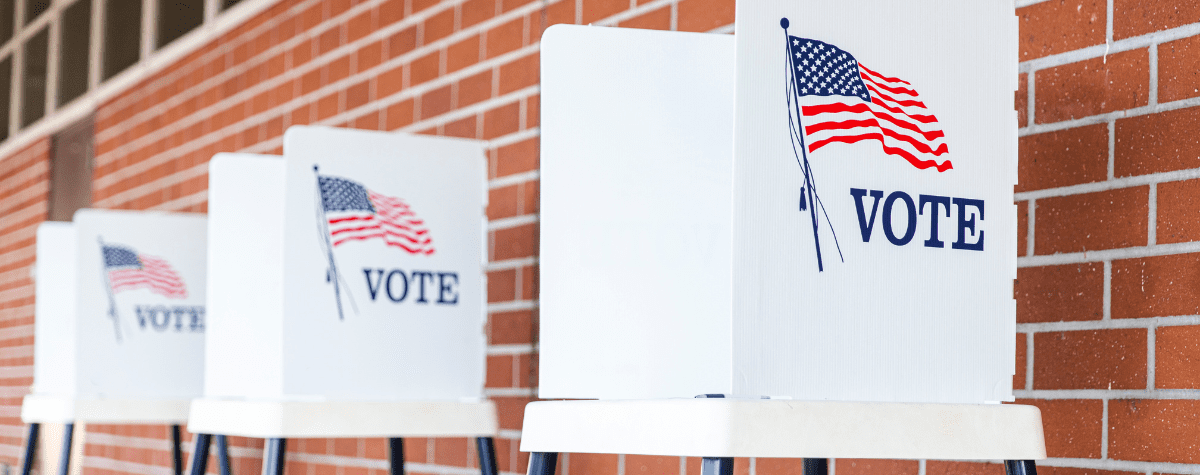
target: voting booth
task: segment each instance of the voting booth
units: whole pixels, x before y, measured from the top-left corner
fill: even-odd
[[[177,473],[182,468],[178,447],[179,424],[187,420],[190,400],[202,393],[204,370],[206,255],[206,217],[194,214],[84,209],[75,214],[73,222],[45,222],[38,227],[36,245],[34,379],[31,394],[24,398],[20,417],[31,426],[23,473],[30,469],[40,423],[64,423],[66,439],[60,471],[67,474],[74,422],[146,424],[162,423],[174,426]]]
[[[597,400],[535,402],[527,406],[520,450],[533,453],[530,474],[552,475],[558,452],[622,453],[705,457],[704,474],[731,471],[732,457],[795,457],[820,473],[826,458],[990,459],[1011,461],[1009,471],[1030,471],[1045,454],[1040,414],[1035,407],[1009,405],[1014,368],[1016,212],[1012,197],[1016,176],[1016,19],[1011,2],[739,0],[734,35],[711,35],[555,25],[543,35],[539,398]]]
[[[210,164],[209,207],[209,313],[204,396],[193,402],[188,430],[198,433],[196,454],[207,454],[208,434],[269,438],[264,474],[281,473],[286,437],[390,437],[393,471],[402,471],[402,437],[477,436],[484,474],[495,472],[492,438],[497,429],[494,403],[483,398],[485,351],[485,157],[478,141],[318,127],[291,127],[284,136],[284,155],[217,154]],[[193,473],[202,473],[205,467],[193,465]]]

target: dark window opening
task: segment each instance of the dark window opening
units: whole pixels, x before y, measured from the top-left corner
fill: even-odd
[[[222,5],[222,10],[225,10],[232,7],[237,4],[242,0],[223,0]]]
[[[6,140],[9,136],[11,96],[11,84],[13,64],[11,56],[0,61],[0,141]]]
[[[24,23],[27,24],[31,22],[49,9],[51,2],[50,0],[26,0],[25,7],[26,5]]]
[[[141,0],[106,0],[104,28],[103,78],[107,79],[121,72],[138,61],[140,56],[142,4]]]
[[[88,117],[70,126],[53,136],[51,144],[50,181],[48,219],[52,221],[71,221],[75,212],[79,209],[88,207],[91,203],[92,185],[94,131],[92,117]]]
[[[90,0],[78,0],[63,11],[60,32],[58,83],[58,105],[63,105],[82,95],[87,91],[89,79],[89,50],[91,17]]]
[[[0,43],[6,42],[13,37],[15,14],[15,0],[0,0]]]
[[[27,126],[43,117],[45,113],[47,87],[48,59],[48,28],[44,28],[28,40],[24,46],[22,94],[22,127]]]
[[[158,22],[158,37],[157,46],[161,47],[168,44],[201,25],[204,19],[204,0],[158,0],[159,11]]]

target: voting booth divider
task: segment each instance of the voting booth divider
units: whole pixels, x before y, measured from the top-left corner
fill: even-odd
[[[1033,473],[1046,452],[1038,408],[1000,403],[1013,401],[1015,240],[1016,122],[1011,96],[1016,87],[1016,18],[1012,2],[739,0],[734,36],[555,25],[542,35],[542,83],[539,398],[583,400],[533,402],[526,407],[520,450],[531,453],[530,475],[553,475],[558,452],[701,456],[704,475],[731,474],[733,457],[802,457],[806,475],[825,473],[827,458],[1005,460],[1009,474]]]
[[[34,273],[36,298],[34,379],[32,391],[23,401],[21,417],[30,427],[22,465],[22,475],[31,473],[41,423],[64,423],[64,444],[58,468],[61,475],[68,474],[75,423],[136,424],[160,423],[172,425],[175,474],[182,475],[179,425],[187,421],[190,400],[201,393],[203,386],[204,347],[206,320],[206,219],[204,215],[81,209],[71,222],[45,222],[38,227]]]
[[[403,437],[476,436],[482,474],[497,474],[492,436],[498,431],[495,404],[483,398],[485,351],[486,176],[482,145],[477,141],[297,125],[284,134],[283,156],[220,153],[211,160],[209,175],[208,315],[203,396],[192,402],[187,429],[197,434],[191,473],[204,473],[211,434],[267,438],[263,474],[282,475],[287,437],[388,437],[392,473],[403,473]]]

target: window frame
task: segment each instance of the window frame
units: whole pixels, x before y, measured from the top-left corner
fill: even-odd
[[[180,37],[158,48],[158,0],[141,0],[142,7],[139,58],[135,63],[109,78],[103,79],[106,0],[52,0],[49,9],[25,25],[26,0],[13,0],[13,36],[0,46],[0,61],[11,57],[12,65],[10,80],[7,140],[0,140],[0,157],[5,157],[26,146],[34,139],[54,133],[92,114],[98,106],[218,37],[282,0],[243,0],[220,12],[221,0],[204,0],[204,17],[201,24]],[[61,55],[61,28],[63,13],[67,7],[82,1],[91,3],[88,61],[88,78],[86,92],[65,104],[59,105],[59,66]],[[49,33],[44,113],[41,118],[28,124],[23,124],[25,44],[44,28]]]

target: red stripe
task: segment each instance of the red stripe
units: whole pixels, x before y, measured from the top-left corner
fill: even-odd
[[[879,102],[872,101],[873,104],[882,108],[892,113],[906,116],[918,122],[925,123],[936,123],[938,119],[933,115],[928,115],[910,114],[898,108],[890,106],[882,101],[877,101]]]
[[[138,281],[127,281],[116,284],[113,285],[113,290],[116,291],[133,288],[146,287],[170,294],[175,295],[186,295],[186,290],[176,287],[168,287],[160,285],[148,280],[140,280]]]
[[[398,247],[410,253],[430,255],[435,251],[432,247],[428,248],[413,248],[398,242],[393,241],[386,239],[386,235],[382,233],[378,233],[378,234],[355,236],[348,237],[338,241],[334,242],[334,247],[345,242],[355,240],[363,240],[375,238],[384,238],[383,241],[389,246]]]
[[[179,287],[170,287],[159,284],[149,279],[143,279],[139,280],[122,280],[112,284],[112,291],[117,292],[130,289],[145,288],[161,295],[171,298],[183,298],[187,296],[186,289]]]
[[[864,103],[850,104],[837,102],[833,103],[811,106],[802,106],[802,111],[805,117],[812,117],[824,113],[839,113],[844,112],[863,113],[868,112],[878,115]],[[898,109],[891,108],[885,104],[879,103],[873,103],[893,113],[903,115],[921,123],[937,123],[937,118],[931,115],[910,115]]]
[[[432,240],[428,235],[428,231],[423,220],[417,219],[415,214],[403,200],[367,190],[369,198],[376,211],[368,216],[354,215],[329,218],[330,234],[334,239],[332,245],[337,246],[345,242],[380,238],[386,245],[400,248],[410,253],[428,255],[433,253]]]
[[[924,109],[928,109],[921,101],[911,100],[899,100],[880,92],[875,88],[869,84],[867,84],[868,89],[877,96],[881,98],[892,102],[898,105],[903,106],[919,107]]]
[[[121,285],[131,282],[149,281],[161,286],[166,287],[183,290],[186,288],[183,283],[177,280],[165,280],[148,275],[142,274],[138,275],[133,275],[111,276],[110,281],[114,286]]]
[[[853,120],[838,122],[824,122],[805,127],[806,136],[819,132],[829,130],[839,130],[873,126],[888,137],[908,143],[920,152],[939,156],[949,152],[945,143],[940,144],[936,150],[926,143],[911,137],[880,126],[877,120],[871,119],[865,120]],[[818,144],[828,143],[828,139],[811,144],[809,151],[815,151],[820,147]]]
[[[168,272],[149,270],[125,269],[121,270],[115,270],[110,273],[110,278],[126,278],[126,276],[144,276],[153,277],[166,282],[176,283],[182,286],[182,282],[178,275],[173,272]]]
[[[343,233],[345,235],[333,236],[337,239],[334,243],[335,246],[348,240],[355,236],[376,236],[385,235],[393,236],[404,239],[413,245],[422,245],[431,244],[432,240],[428,238],[424,239],[417,239],[398,233],[392,232],[382,229],[375,228],[375,229],[360,230],[368,232],[364,235],[362,232],[349,234]]]
[[[338,229],[331,228],[331,235],[334,236],[345,233],[377,229],[381,228],[381,223],[376,223],[376,224],[351,228],[336,228]],[[392,227],[411,232],[418,236],[426,235],[429,231],[424,229],[418,230],[414,230],[404,226],[391,225]]]
[[[876,81],[865,75],[861,77],[867,82],[875,86],[894,94],[903,94],[915,97],[919,97],[919,95],[914,89],[899,87],[894,87],[887,84]]]
[[[920,134],[927,140],[932,141],[938,138],[944,137],[944,133],[940,130],[926,131],[911,123],[899,119],[890,115],[878,112],[868,107],[865,103],[852,105],[848,105],[840,103],[832,103],[827,105],[815,106],[806,106],[802,107],[802,111],[805,116],[811,117],[821,113],[852,112],[857,113],[868,112],[877,118],[882,119],[898,127]],[[806,127],[806,132],[813,129]],[[821,125],[819,122],[812,127]],[[819,130],[828,130],[827,129],[816,129]]]
[[[947,160],[939,164],[934,160],[921,160],[905,150],[888,146],[882,142],[882,136],[876,132],[857,136],[839,136],[830,138],[813,144],[811,151],[831,143],[837,142],[842,143],[853,143],[865,140],[875,140],[879,141],[885,153],[902,157],[907,160],[910,164],[919,169],[936,168],[940,173],[953,168],[951,162]]]
[[[902,80],[898,78],[888,77],[874,71],[868,68],[860,62],[858,64],[860,68],[868,73],[886,81],[902,83],[911,86],[911,84],[906,81]]]
[[[940,130],[924,131],[915,125],[905,121],[900,120],[888,114],[879,112],[872,110],[872,114],[876,117],[884,120],[892,124],[897,127],[901,128],[920,134],[928,141],[932,141],[945,136],[944,132]]]
[[[369,216],[350,216],[338,218],[329,218],[329,222],[331,225],[343,222],[350,221],[371,220],[375,219],[373,215]]]

